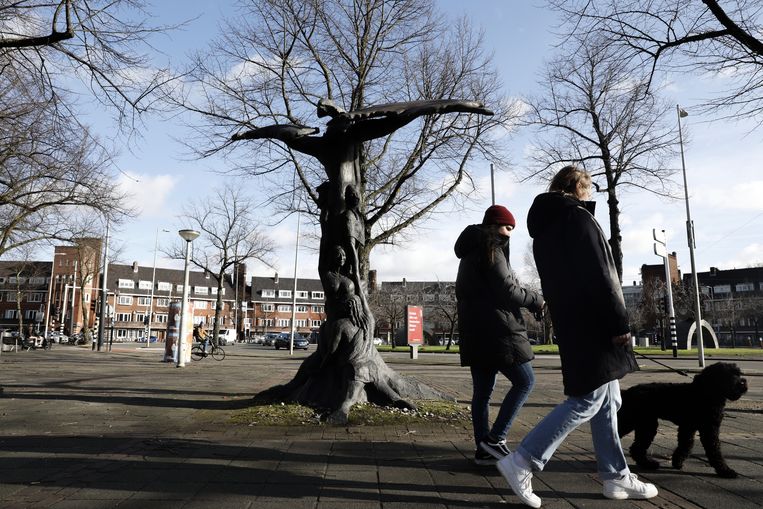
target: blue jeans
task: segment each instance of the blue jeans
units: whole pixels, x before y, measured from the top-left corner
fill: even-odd
[[[608,480],[620,478],[630,472],[625,459],[617,429],[617,412],[622,403],[618,379],[601,386],[592,392],[580,397],[570,397],[556,407],[527,434],[515,451],[531,464],[534,470],[542,470],[569,433],[585,422],[590,421],[591,432],[597,464],[597,469],[601,480]]]
[[[527,399],[535,383],[534,372],[530,361],[520,364],[516,364],[506,368],[471,367],[471,372],[473,383],[473,392],[471,408],[475,442],[478,448],[480,442],[489,436],[496,441],[504,440],[512,423],[518,412]],[[493,426],[489,430],[489,403],[498,372],[502,373],[513,385],[504,398]]]

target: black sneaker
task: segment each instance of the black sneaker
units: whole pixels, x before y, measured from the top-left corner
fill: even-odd
[[[493,442],[487,439],[480,442],[480,449],[491,456],[497,460],[499,460],[509,455],[511,452],[506,445],[506,440],[501,440],[497,442]]]
[[[476,449],[474,456],[474,464],[482,466],[488,466],[495,465],[497,461],[490,453],[488,453],[481,449]]]

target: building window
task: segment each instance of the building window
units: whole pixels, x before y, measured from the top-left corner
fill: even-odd
[[[171,291],[172,289],[172,284],[168,282],[159,282],[158,285],[158,290],[161,291]]]
[[[135,286],[134,281],[130,280],[123,279],[119,279],[118,282],[118,287],[121,288],[134,289]]]
[[[314,305],[311,307],[312,312],[317,313],[322,313],[324,310],[324,306]]]
[[[118,299],[118,304],[123,305],[132,305],[133,301],[133,300],[132,296],[130,296],[120,295]]]
[[[296,312],[301,313],[307,313],[308,311],[308,306],[304,305],[298,305],[296,308]]]
[[[271,289],[263,289],[262,292],[262,297],[267,298],[271,298],[275,297],[275,290]]]
[[[735,285],[735,290],[738,292],[754,291],[755,287],[754,288],[754,283],[741,283]]]
[[[322,291],[313,291],[312,293],[311,291],[312,299],[324,299],[324,292]]]
[[[129,313],[117,313],[116,316],[116,321],[119,322],[131,322],[132,320],[132,315]]]
[[[152,283],[153,282],[149,281],[140,280],[138,284],[138,288],[140,289],[147,290],[151,290],[152,288]]]
[[[46,281],[45,277],[31,277],[28,282],[32,285],[37,285],[44,284]]]
[[[34,321],[35,320],[37,315],[37,311],[35,310],[26,310],[24,315],[26,320],[30,320]]]
[[[115,332],[117,332],[117,338],[124,339],[128,338],[127,337],[127,330],[123,329],[119,329]]]
[[[307,326],[307,320],[305,319],[300,319],[296,320],[296,326],[299,328],[306,328]]]
[[[167,307],[169,304],[169,299],[165,298],[157,298],[155,301],[155,305],[158,307]]]
[[[297,291],[296,293],[296,297],[300,299],[308,299],[308,292],[306,291]]]
[[[208,295],[209,291],[208,292],[208,287],[196,286],[194,286],[194,293],[202,295]]]
[[[85,293],[84,296],[84,301],[85,303],[89,303],[91,299],[91,295],[89,293]]]
[[[151,298],[149,297],[138,297],[137,302],[138,305],[141,306],[149,306],[150,304]]]
[[[195,300],[194,302],[193,300],[194,309],[207,309],[208,305],[207,301]]]
[[[266,319],[259,319],[259,322],[260,326],[267,327],[272,327],[273,325],[273,319],[268,318]]]
[[[274,310],[274,305],[272,304],[262,304],[261,307],[262,311],[265,312],[273,312]]]
[[[289,327],[290,325],[290,320],[288,319],[278,319],[278,326],[281,327]]]
[[[13,309],[7,309],[9,310],[5,310],[4,318],[8,319],[16,319],[17,317],[17,310]]]
[[[146,316],[148,316],[144,313],[136,313],[135,316],[135,321],[141,323],[146,323]]]
[[[288,298],[292,297],[292,293],[291,290],[279,290],[278,293],[278,297],[281,298]]]
[[[278,307],[278,311],[281,312],[290,312],[291,310],[291,306],[289,305],[279,305]]]
[[[217,287],[213,287],[211,288],[210,289],[211,295],[216,296],[218,293],[218,289]]]
[[[717,285],[713,287],[713,290],[715,294],[726,294],[731,292],[731,288],[730,285]]]
[[[182,293],[183,291],[183,286],[182,284],[178,284],[177,286],[176,284],[176,290],[178,293]]]
[[[167,323],[168,319],[168,315],[166,314],[156,314],[155,316],[155,320],[153,321],[160,323]]]
[[[27,298],[27,302],[42,302],[43,300],[43,295],[45,294],[39,293],[31,293],[33,294],[29,294]]]
[[[322,322],[322,320],[310,320],[311,326],[311,328],[318,328],[321,326]]]

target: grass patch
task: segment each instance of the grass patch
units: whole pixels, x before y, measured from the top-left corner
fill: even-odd
[[[349,426],[371,426],[404,425],[430,423],[446,423],[456,425],[469,424],[471,419],[468,407],[454,402],[425,400],[416,402],[417,410],[403,410],[391,407],[382,407],[368,403],[355,405],[350,411]],[[273,403],[257,405],[238,411],[232,415],[231,420],[233,424],[252,426],[324,426],[328,412],[321,412],[305,406],[293,403]]]

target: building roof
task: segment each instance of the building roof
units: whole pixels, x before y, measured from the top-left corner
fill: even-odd
[[[137,281],[152,281],[153,273],[153,267],[136,266],[137,272],[132,265],[115,264],[109,264],[107,279],[107,285],[110,293],[119,289],[121,293],[140,294],[150,295],[150,289],[140,289]],[[171,283],[173,287],[171,291],[161,291],[155,288],[154,295],[177,295],[176,286],[184,283],[184,271],[180,269],[169,269],[156,267],[155,283],[163,282]],[[202,271],[189,271],[189,287],[198,287],[217,288],[218,284],[216,279]],[[224,279],[225,299],[232,299],[234,295],[234,288],[230,280],[230,276],[226,276]],[[119,288],[119,279],[132,281],[136,283],[134,289]]]

